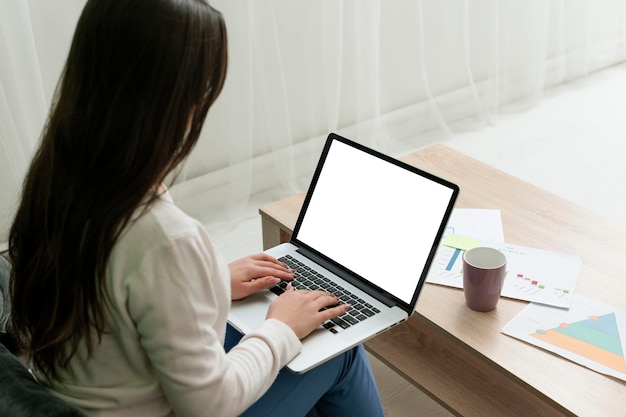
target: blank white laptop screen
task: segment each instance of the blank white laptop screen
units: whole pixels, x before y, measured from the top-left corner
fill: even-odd
[[[405,302],[410,303],[433,246],[433,239],[437,234],[453,193],[453,189],[384,160],[335,140],[332,144],[297,234],[297,240],[323,254]]]

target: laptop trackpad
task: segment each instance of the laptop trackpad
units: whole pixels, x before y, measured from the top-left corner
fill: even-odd
[[[229,320],[230,324],[243,334],[249,333],[255,330],[261,326],[265,320],[267,314],[259,314],[260,311],[266,312],[272,301],[276,296],[268,291],[263,291],[252,295],[242,300],[232,301],[232,307],[229,315]]]

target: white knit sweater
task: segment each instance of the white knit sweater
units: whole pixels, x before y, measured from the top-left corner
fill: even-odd
[[[107,287],[112,303],[107,322],[108,331],[89,359],[84,348],[72,358],[64,383],[55,385],[53,389],[58,396],[82,408],[92,416],[232,416],[240,414],[267,390],[282,367],[301,350],[301,343],[289,327],[276,320],[268,320],[255,332],[247,336],[226,355],[223,344],[230,301],[230,284],[228,267],[210,241],[202,225],[182,212],[165,193],[153,206],[130,225],[114,248],[108,266]]]

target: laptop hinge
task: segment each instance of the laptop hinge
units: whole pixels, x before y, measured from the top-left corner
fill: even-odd
[[[405,310],[405,307],[393,301],[391,295],[387,298],[379,293],[381,290],[376,291],[352,276],[346,273],[329,262],[322,257],[309,250],[301,247],[295,251],[299,253],[316,263],[320,265],[329,271],[347,281],[353,285],[379,301],[389,307],[397,306]]]

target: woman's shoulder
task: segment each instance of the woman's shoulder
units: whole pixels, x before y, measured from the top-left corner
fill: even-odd
[[[224,275],[220,255],[210,240],[206,231],[201,223],[186,213],[169,200],[157,199],[128,225],[115,246],[109,260],[109,271],[113,285],[125,285],[135,281],[158,279],[161,275],[176,276],[173,270],[181,269],[183,264],[189,275],[192,275],[191,269],[199,271],[206,275]]]
[[[126,227],[117,242],[112,254],[113,258],[127,258],[131,256],[136,260],[142,259],[151,254],[155,256],[181,246],[202,247],[205,254],[213,257],[214,248],[203,225],[197,220],[187,214],[170,200],[159,197],[148,206],[140,209]]]
[[[137,214],[129,224],[125,234],[137,234],[143,236],[143,240],[149,239],[156,243],[166,239],[174,239],[189,235],[194,236],[201,233],[204,234],[204,228],[200,222],[187,214],[170,199],[162,196],[156,199],[147,208],[139,208]]]

